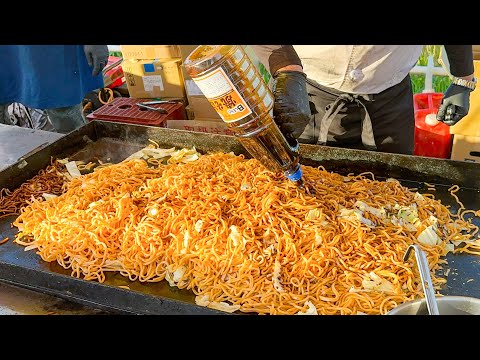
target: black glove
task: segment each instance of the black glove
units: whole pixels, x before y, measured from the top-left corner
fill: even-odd
[[[273,92],[275,99],[273,111],[274,118],[276,123],[287,140],[293,146],[298,145],[296,138],[300,136],[309,122],[311,117],[309,98],[306,88],[306,74],[296,71],[281,71],[275,76],[273,88]]]
[[[452,84],[447,88],[444,94],[441,104],[437,113],[437,120],[441,121],[450,126],[454,125],[465,116],[466,116],[469,110],[470,96],[471,90],[463,86]]]
[[[84,45],[84,50],[87,60],[89,66],[93,68],[92,75],[97,76],[103,69],[106,65],[108,61],[109,53],[107,45]]]

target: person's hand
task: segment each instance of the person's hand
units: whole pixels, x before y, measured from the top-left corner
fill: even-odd
[[[452,84],[447,88],[444,94],[441,104],[437,113],[437,120],[441,121],[449,126],[453,126],[465,116],[466,116],[469,110],[470,98],[470,94],[471,90],[463,86]]]
[[[273,111],[274,120],[289,143],[293,146],[298,144],[296,139],[300,136],[309,122],[311,117],[311,112],[309,102],[309,97],[306,88],[306,75],[298,71],[279,71],[274,78],[273,92],[275,99]]]
[[[109,53],[107,45],[84,45],[84,50],[87,60],[89,66],[93,68],[92,75],[97,76],[103,69],[106,65],[108,61]]]

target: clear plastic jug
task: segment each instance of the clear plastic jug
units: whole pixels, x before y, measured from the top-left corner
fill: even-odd
[[[200,45],[188,56],[184,62],[185,69],[229,128],[233,131],[236,137],[249,153],[271,171],[282,171],[287,178],[293,181],[300,181],[302,177],[302,170],[299,163],[298,144],[293,147],[289,144],[273,120],[273,114],[274,96],[249,57],[241,45]]]

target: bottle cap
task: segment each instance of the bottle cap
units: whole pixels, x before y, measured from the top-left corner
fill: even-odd
[[[436,114],[427,114],[425,118],[425,123],[430,126],[434,126],[438,124],[439,122],[436,118]]]
[[[289,174],[285,174],[285,175],[289,180],[293,181],[297,181],[301,179],[303,175],[302,168],[300,167],[293,173]]]

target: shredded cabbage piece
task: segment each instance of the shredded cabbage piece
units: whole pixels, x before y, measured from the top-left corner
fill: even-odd
[[[280,277],[281,265],[279,261],[275,259],[273,279],[273,285],[275,289],[276,290],[280,293],[285,292],[280,282]]]
[[[407,230],[411,232],[416,232],[418,227],[422,224],[418,216],[417,205],[418,204],[414,203],[410,206],[400,206],[399,204],[395,204],[393,208],[397,213],[396,215],[391,215],[389,219],[392,224],[396,226],[401,226]]]
[[[225,302],[217,302],[211,301],[207,306],[207,307],[222,311],[229,313],[232,313],[240,309],[240,305],[232,305]]]
[[[295,315],[318,315],[316,308],[312,302],[308,301],[306,301],[305,304],[306,306],[307,304],[308,308],[305,312],[300,311]]]
[[[195,224],[194,227],[196,231],[196,232],[200,232],[201,231],[203,226],[203,222],[202,220],[198,220]]]
[[[446,253],[452,252],[453,253],[455,248],[454,244],[446,244],[445,247]]]
[[[354,206],[359,208],[359,210],[368,212],[377,217],[382,219],[386,218],[386,212],[384,208],[383,207],[379,209],[372,207],[368,205],[362,201],[356,201],[354,205]]]
[[[397,179],[393,178],[388,178],[387,177],[386,182],[389,182],[400,183]]]
[[[81,176],[81,174],[77,166],[75,161],[71,161],[67,163],[66,162],[65,166],[68,172],[72,178],[75,178]]]
[[[425,201],[425,199],[423,195],[417,192],[416,192],[414,196],[414,200],[419,201]]]
[[[168,159],[168,163],[172,163],[187,162],[196,160],[200,157],[198,157],[199,153],[196,150],[194,146],[192,149],[190,149],[184,148],[175,152],[169,155],[172,156]]]
[[[264,255],[269,256],[273,256],[271,255],[275,252],[275,248],[273,244],[270,245],[266,248],[263,250]]]
[[[319,233],[318,229],[315,229],[315,244],[316,246],[320,245],[323,241],[323,237],[321,233]]]
[[[47,193],[43,193],[42,195],[45,200],[47,201],[54,198],[57,198],[58,196],[53,194]]]
[[[360,210],[356,209],[352,209],[340,208],[340,210],[339,217],[344,218],[351,220],[356,220],[366,225],[371,228],[375,228],[376,224],[372,221],[363,217],[363,212]]]
[[[207,295],[197,295],[195,298],[195,303],[198,305],[206,307],[210,302],[208,293]]]
[[[220,302],[210,301],[209,295],[205,295],[199,295],[195,297],[195,302],[197,305],[207,307],[226,312],[231,313],[232,313],[240,309],[240,305],[232,305],[225,302]]]
[[[306,220],[312,220],[312,221],[322,217],[322,212],[316,208],[314,209],[309,210],[307,214],[306,215]]]
[[[179,281],[181,280],[183,276],[187,269],[186,267],[182,265],[172,272],[167,269],[167,270],[165,274],[165,278],[168,282],[170,286],[174,287],[178,286]],[[170,270],[172,266],[170,264],[169,268]]]
[[[441,240],[435,230],[435,225],[431,225],[426,228],[418,235],[417,239],[422,245],[429,246],[434,246],[441,243]]]
[[[158,148],[158,149],[147,147],[141,150],[142,156],[154,157],[152,158],[158,159],[173,155],[174,154],[179,152],[175,150],[175,147],[167,149],[162,148]]]
[[[237,226],[233,225],[231,227],[230,225],[230,230],[229,239],[232,240],[233,244],[235,247],[239,245],[241,240],[242,240],[242,236],[240,232],[238,230]]]
[[[24,248],[24,251],[28,251],[39,247],[38,246],[37,244],[31,244],[33,245],[29,245]]]
[[[182,254],[186,254],[187,248],[188,248],[189,238],[190,240],[189,232],[187,229],[184,234],[183,247],[184,248],[180,250],[181,255]]]
[[[368,274],[371,280],[365,279],[362,280],[362,286],[364,289],[389,293],[395,293],[394,286],[391,282],[378,276],[378,275],[373,272],[371,272]]]
[[[145,157],[145,154],[143,153],[143,149],[134,153],[127,157],[124,161],[135,159],[141,159]]]
[[[108,260],[108,258],[105,262],[105,267],[109,269],[111,271],[122,271],[123,267],[123,265],[121,261],[117,259],[113,260]]]

